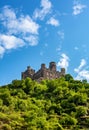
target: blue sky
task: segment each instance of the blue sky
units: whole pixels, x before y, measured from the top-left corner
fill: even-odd
[[[87,0],[32,0],[17,0],[13,1],[11,0],[1,0],[0,3],[0,85],[11,83],[12,80],[17,79],[21,79],[21,72],[25,70],[28,65],[29,65],[37,71],[40,67],[40,63],[45,63],[48,68],[48,66],[50,61],[55,61],[57,65],[57,67],[58,71],[62,67],[66,68],[66,73],[70,73],[75,79],[80,79],[78,80],[87,79],[89,82],[89,26],[89,1]]]

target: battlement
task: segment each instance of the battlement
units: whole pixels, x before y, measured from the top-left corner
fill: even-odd
[[[50,62],[49,64],[49,68],[46,68],[46,66],[43,62],[41,65],[41,67],[36,73],[34,69],[33,69],[29,66],[28,66],[26,71],[24,72],[22,72],[21,78],[24,79],[28,77],[32,79],[33,80],[40,81],[44,79],[55,79],[60,78],[60,77],[65,75],[65,68],[61,68],[61,71],[60,72],[56,70],[56,63],[54,62]]]

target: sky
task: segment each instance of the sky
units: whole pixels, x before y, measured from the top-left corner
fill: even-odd
[[[28,65],[29,66],[30,66],[37,71],[40,67],[41,63],[45,63],[48,69],[49,65],[49,62],[54,61],[55,61],[57,65],[57,68],[60,72],[60,68],[65,68],[67,73],[71,74],[74,78],[80,80],[87,79],[88,83],[89,81],[89,0],[12,0],[0,0],[0,86],[3,85],[11,83],[13,79],[14,80],[17,79],[21,79],[21,72],[25,71]]]

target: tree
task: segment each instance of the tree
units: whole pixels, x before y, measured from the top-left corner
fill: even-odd
[[[65,76],[65,80],[68,81],[69,81],[73,80],[73,78],[70,74],[66,74]]]
[[[87,83],[87,79],[83,79],[82,82],[82,83],[86,84]]]
[[[81,118],[79,117],[86,116],[87,115],[87,111],[86,107],[82,106],[78,106],[77,108],[76,106],[76,117]]]

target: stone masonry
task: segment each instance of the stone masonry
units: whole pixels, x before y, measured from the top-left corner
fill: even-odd
[[[41,64],[41,67],[36,73],[35,70],[34,70],[29,66],[28,66],[26,71],[21,73],[23,74],[21,75],[22,79],[24,79],[28,77],[32,79],[33,80],[39,81],[39,82],[44,79],[55,79],[60,78],[60,77],[65,75],[65,68],[61,68],[61,71],[60,72],[56,70],[56,63],[54,62],[50,62],[49,65],[49,69],[48,67],[47,69],[45,64]]]

